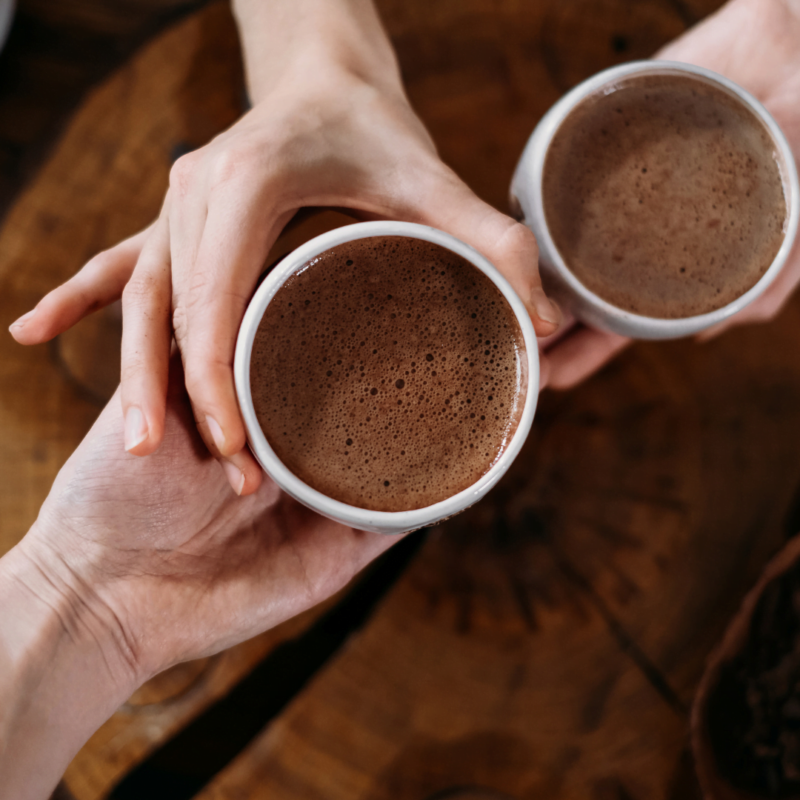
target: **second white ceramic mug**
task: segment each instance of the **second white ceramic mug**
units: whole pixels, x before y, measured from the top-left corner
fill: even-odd
[[[539,391],[539,366],[536,336],[525,306],[505,279],[487,259],[467,244],[440,230],[413,223],[382,221],[360,223],[341,227],[316,237],[289,254],[274,267],[258,288],[248,307],[240,327],[234,359],[234,376],[237,395],[251,450],[263,468],[286,493],[320,514],[355,528],[382,533],[401,533],[427,526],[459,513],[479,500],[499,481],[521,449],[531,428]],[[525,356],[521,365],[522,376],[527,393],[517,428],[506,448],[490,469],[472,486],[442,501],[423,508],[397,512],[375,511],[350,505],[332,498],[309,486],[288,469],[274,452],[258,422],[250,388],[250,367],[253,344],[259,324],[270,301],[289,278],[315,258],[331,248],[359,239],[386,236],[411,237],[436,244],[462,257],[488,277],[508,302],[518,321],[525,345]]]
[[[707,69],[677,62],[649,60],[624,64],[601,72],[577,86],[558,101],[541,120],[531,136],[516,167],[511,186],[511,207],[536,236],[540,253],[540,265],[545,289],[579,320],[592,327],[639,339],[666,339],[688,336],[715,325],[735,314],[762,294],[780,271],[790,253],[796,236],[800,214],[800,189],[797,171],[791,149],[777,123],[755,98],[735,83]],[[635,314],[613,305],[590,290],[571,272],[557,248],[547,226],[543,198],[543,170],[549,146],[561,124],[573,109],[585,99],[599,91],[612,89],[617,81],[639,75],[666,75],[670,74],[687,75],[711,84],[737,99],[764,123],[775,143],[775,156],[783,178],[787,210],[784,240],[773,262],[756,284],[729,304],[705,314],[675,319],[662,319]]]

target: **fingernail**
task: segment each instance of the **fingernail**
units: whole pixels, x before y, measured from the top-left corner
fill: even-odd
[[[231,462],[224,460],[220,462],[222,467],[231,486],[237,495],[241,496],[244,487],[245,479],[244,473],[240,470]]]
[[[562,314],[560,309],[556,303],[546,296],[544,290],[540,287],[536,287],[531,290],[530,297],[530,301],[533,306],[537,316],[543,321],[558,326],[562,319]]]
[[[23,315],[10,325],[9,330],[21,328],[34,316],[36,310],[35,308]]]
[[[225,437],[221,428],[214,418],[210,416],[206,416],[205,420],[212,437],[217,448],[221,453],[225,445]]]
[[[125,449],[129,452],[136,447],[146,439],[148,435],[148,429],[146,421],[142,413],[138,407],[132,406],[127,411],[125,417]]]

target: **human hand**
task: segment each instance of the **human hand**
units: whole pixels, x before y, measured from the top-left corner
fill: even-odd
[[[526,228],[478,199],[439,158],[431,138],[407,102],[393,52],[370,4],[311,0],[277,0],[269,4],[240,1],[240,11],[253,23],[241,25],[254,108],[237,123],[206,146],[176,161],[161,215],[151,228],[93,260],[71,280],[42,299],[33,314],[12,326],[12,334],[25,345],[46,341],[122,293],[124,322],[120,395],[125,415],[125,448],[138,456],[153,453],[162,442],[170,340],[173,332],[183,361],[194,416],[207,448],[221,460],[235,492],[246,495],[257,488],[262,472],[245,446],[245,432],[237,404],[231,367],[238,327],[270,248],[287,221],[302,207],[327,206],[348,209],[361,219],[400,219],[442,228],[475,247],[497,265],[529,307],[537,334],[546,335],[556,330],[561,315],[540,289],[535,238]],[[270,15],[269,24],[258,28],[258,14]]]
[[[117,392],[60,472],[33,528],[17,547],[60,592],[55,605],[93,606],[93,618],[108,621],[135,685],[175,663],[215,653],[274,626],[321,602],[346,584],[366,564],[394,543],[398,538],[354,530],[315,514],[281,491],[268,477],[250,497],[238,502],[196,432],[182,378],[181,365],[176,361],[172,366],[162,447],[148,460],[137,459],[122,449],[121,401]]]
[[[315,515],[280,491],[267,477],[250,497],[237,499],[197,433],[177,358],[171,373],[162,447],[146,461],[123,451],[122,406],[118,392],[59,474],[33,528],[0,563],[0,800],[46,798],[74,754],[93,731],[146,679],[175,663],[212,654],[272,627],[329,597],[399,538],[353,530]]]
[[[800,163],[800,0],[731,0],[724,8],[658,52],[656,58],[695,64],[722,74],[740,85],[756,97],[774,117],[788,139],[796,160]],[[568,388],[582,381],[627,346],[630,340],[620,336],[595,330],[568,320],[554,339],[543,344],[550,367],[550,386],[561,389]],[[707,340],[734,326],[771,320],[780,310],[800,280],[800,242],[799,240],[780,274],[760,297],[736,315],[697,336],[697,340]]]

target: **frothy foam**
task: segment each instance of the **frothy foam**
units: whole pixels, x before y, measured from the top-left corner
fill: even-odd
[[[511,307],[493,283],[470,263],[442,247],[414,238],[393,236],[362,239],[331,248],[287,281],[268,305],[255,338],[251,362],[251,390],[258,419],[268,441],[282,462],[306,484],[342,502],[372,510],[397,511],[426,507],[470,487],[495,464],[516,430],[525,399],[527,365],[522,334]]]
[[[675,74],[624,79],[609,94],[601,90],[574,109],[557,130],[545,161],[543,184],[546,221],[557,247],[569,268],[584,285],[616,306],[643,315],[660,318],[680,318],[708,312],[728,304],[752,287],[768,268],[782,244],[787,208],[773,141],[764,124],[734,97],[700,80]]]

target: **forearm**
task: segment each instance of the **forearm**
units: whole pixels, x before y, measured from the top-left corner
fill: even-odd
[[[333,64],[388,90],[401,90],[401,82],[394,52],[371,0],[232,0],[244,53],[245,69],[252,99],[257,103],[287,76],[301,82],[322,78]]]
[[[63,590],[57,577],[44,575],[41,568],[25,551],[24,546],[17,546],[0,560],[0,800],[43,800],[49,796],[72,758],[89,737],[135,688],[136,680],[129,665],[121,663],[117,648],[106,634],[107,623]]]

